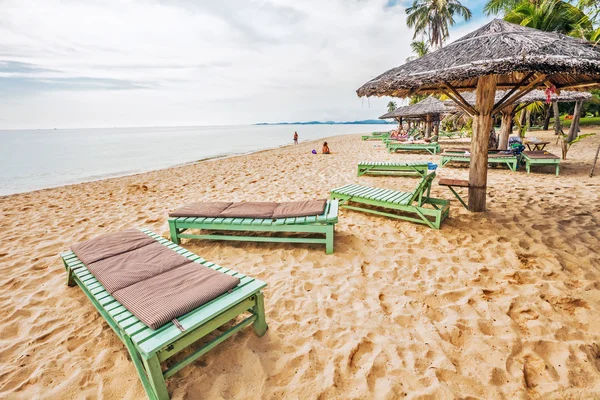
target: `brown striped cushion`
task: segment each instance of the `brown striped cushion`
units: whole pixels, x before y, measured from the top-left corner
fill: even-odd
[[[241,202],[239,203],[234,203],[227,208],[227,209],[220,213],[219,217],[224,218],[272,218],[273,213],[278,204],[274,202]]]
[[[154,330],[171,320],[189,312],[232,289],[240,283],[240,279],[214,270],[196,263],[190,263],[179,267],[114,292],[113,296],[146,325]]]
[[[183,207],[178,208],[169,214],[169,216],[174,217],[200,217],[215,218],[232,204],[231,202],[199,202],[181,206]]]
[[[71,246],[71,249],[82,262],[87,265],[94,262],[129,251],[143,247],[155,242],[155,240],[137,229],[129,229],[125,231],[101,235],[97,237]]]
[[[321,200],[314,200],[291,202],[284,202],[279,204],[274,211],[272,218],[276,219],[279,218],[287,218],[323,215],[327,201],[323,199]]]
[[[86,265],[90,271],[102,284],[106,289],[110,293],[146,279],[156,276],[180,266],[192,262],[185,257],[157,242],[153,243],[143,247]]]

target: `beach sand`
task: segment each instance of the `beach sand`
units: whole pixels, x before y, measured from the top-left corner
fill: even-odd
[[[560,399],[600,398],[600,164],[593,179],[588,176],[600,135],[574,145],[557,178],[552,167],[537,167],[531,175],[495,168],[489,172],[488,213],[470,214],[453,199],[450,217],[440,230],[343,209],[336,229],[335,254],[326,256],[322,245],[183,241],[183,246],[209,260],[267,282],[265,305],[269,332],[260,339],[247,327],[167,381],[172,399],[262,399],[266,398],[353,399],[502,399],[529,398]],[[125,348],[78,287],[68,288],[59,253],[71,244],[100,234],[132,227],[146,227],[167,236],[167,212],[186,202],[207,200],[290,200],[328,197],[329,190],[351,182],[410,191],[418,181],[409,177],[356,177],[356,163],[362,160],[425,160],[439,163],[439,157],[421,154],[388,154],[379,142],[362,142],[357,135],[328,138],[333,155],[311,155],[310,149],[320,149],[320,141],[136,175],[33,192],[0,198],[0,317],[0,398],[17,399],[142,399],[145,394]],[[438,176],[466,179],[467,168],[438,168]],[[434,184],[434,197],[453,198],[449,190]],[[552,132],[534,132],[529,135],[553,139]],[[553,142],[548,149],[560,156],[560,150]],[[459,146],[457,139],[442,144]]]

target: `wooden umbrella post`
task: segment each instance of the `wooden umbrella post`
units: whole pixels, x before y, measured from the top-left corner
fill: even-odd
[[[501,124],[500,134],[498,144],[498,148],[504,150],[508,148],[508,142],[512,129],[512,120],[514,116],[514,112],[516,105],[512,104],[505,107],[501,112],[502,117]]]
[[[487,154],[489,134],[492,124],[492,111],[494,107],[496,87],[496,75],[485,75],[478,78],[476,94],[476,104],[475,108],[478,114],[474,117],[476,120],[476,129],[473,133],[471,148],[469,179],[469,190],[468,207],[471,212],[481,212],[485,211],[486,205],[487,165]]]
[[[431,137],[432,127],[432,114],[427,114],[426,117],[426,129],[425,136],[426,138],[430,138]]]

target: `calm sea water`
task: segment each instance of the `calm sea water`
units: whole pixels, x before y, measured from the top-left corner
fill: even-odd
[[[288,126],[230,126],[90,129],[29,130],[0,131],[0,195],[5,195],[81,182],[154,170],[207,158],[251,152],[291,144],[294,131],[298,132],[301,142],[335,135],[387,130],[392,129],[393,125],[292,125]]]

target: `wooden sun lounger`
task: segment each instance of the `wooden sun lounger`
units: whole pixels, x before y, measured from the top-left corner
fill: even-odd
[[[560,161],[560,157],[545,151],[525,151],[521,153],[522,158],[525,163],[527,174],[529,174],[532,165],[536,166],[541,165],[554,165],[556,169],[556,176],[559,176]]]
[[[365,140],[383,140],[390,137],[391,133],[389,132],[372,132],[372,134],[370,135],[364,135],[360,138],[364,141]]]
[[[261,290],[266,287],[266,283],[209,262],[181,247],[147,230],[141,230],[160,243],[192,261],[241,279],[239,285],[230,291],[178,318],[181,330],[171,321],[156,330],[151,329],[145,325],[112,296],[107,291],[71,250],[61,254],[67,273],[67,285],[72,286],[79,285],[89,299],[126,347],[138,373],[143,386],[149,398],[155,400],[169,399],[165,380],[246,326],[253,324],[255,332],[258,336],[263,336],[268,328],[265,319],[263,294]],[[245,315],[244,319],[222,331],[217,331],[218,335],[214,337],[190,354],[163,370],[160,364],[240,315]]]
[[[519,160],[517,156],[510,154],[505,155],[492,152],[488,153],[488,164],[505,165],[512,171],[516,171],[518,164]],[[455,152],[447,151],[442,153],[440,163],[442,167],[446,165],[451,162],[464,163],[470,163],[470,155],[468,155],[463,152]]]
[[[399,151],[426,151],[433,155],[441,151],[440,145],[436,142],[428,143],[421,143],[399,142],[388,142],[386,145],[388,152],[391,153]]]
[[[357,176],[361,176],[366,174],[373,175],[409,175],[422,177],[428,174],[428,162],[371,162],[363,161],[358,164],[358,172]]]
[[[338,201],[328,201],[323,214],[318,216],[313,216],[290,218],[268,219],[238,218],[214,218],[192,217],[170,217],[168,220],[172,242],[179,244],[181,238],[240,241],[265,242],[310,243],[326,244],[326,254],[332,254],[334,250],[334,228],[338,220]],[[189,229],[195,229],[215,231],[275,232],[280,233],[319,233],[324,234],[325,238],[313,238],[278,236],[251,236],[216,234],[199,234],[183,233]]]
[[[438,135],[441,137],[450,138],[457,136],[461,138],[463,137],[464,133],[461,131],[448,132],[440,130]]]
[[[450,201],[430,197],[431,184],[436,174],[434,172],[422,178],[416,189],[412,192],[402,192],[394,190],[370,187],[352,184],[331,190],[331,199],[340,199],[340,207],[409,221],[424,224],[435,229],[439,229],[443,220],[449,216]],[[372,206],[395,211],[394,213],[375,209],[366,206]],[[351,203],[360,205],[350,205]]]

